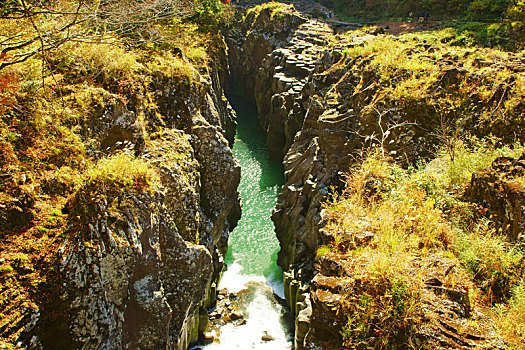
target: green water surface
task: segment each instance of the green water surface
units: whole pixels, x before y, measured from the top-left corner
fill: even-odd
[[[241,165],[241,181],[239,187],[239,191],[242,198],[242,216],[237,226],[230,236],[229,241],[229,249],[225,261],[229,265],[237,261],[243,268],[240,274],[249,275],[256,275],[278,280],[282,278],[282,271],[276,264],[277,254],[279,250],[279,243],[274,232],[274,226],[270,217],[277,200],[277,195],[284,182],[282,166],[270,160],[266,145],[265,135],[258,122],[256,108],[240,97],[232,96],[228,99],[237,113],[238,121],[237,132],[233,150],[234,155]]]

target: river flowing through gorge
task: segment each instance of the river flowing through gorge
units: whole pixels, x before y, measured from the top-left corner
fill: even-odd
[[[233,149],[234,154],[241,166],[241,181],[238,189],[242,199],[242,216],[236,228],[230,235],[228,252],[226,256],[227,269],[224,274],[219,285],[219,290],[227,289],[228,293],[236,293],[235,309],[243,315],[243,322],[228,322],[211,331],[216,341],[204,348],[209,350],[222,349],[291,349],[293,332],[285,319],[285,310],[282,304],[277,301],[275,296],[284,298],[282,271],[276,262],[279,245],[270,216],[275,205],[278,193],[284,181],[282,169],[280,165],[270,160],[266,145],[265,136],[258,123],[256,108],[240,97],[232,96],[229,101],[237,112],[238,120],[237,132]]]

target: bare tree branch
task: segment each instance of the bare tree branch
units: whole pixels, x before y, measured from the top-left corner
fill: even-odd
[[[195,15],[197,6],[196,0],[145,0],[141,1],[107,0],[96,1],[88,0],[76,0],[71,8],[58,9],[43,6],[38,2],[27,0],[18,0],[9,2],[0,8],[0,20],[13,21],[14,25],[25,27],[20,33],[0,34],[0,56],[3,60],[0,64],[0,70],[12,65],[24,62],[40,52],[45,61],[45,50],[56,49],[68,41],[101,42],[110,37],[116,35],[130,37],[142,41],[149,40],[148,36],[154,35],[154,28],[157,23],[176,17],[183,19]],[[23,24],[18,21],[28,21],[30,26]]]

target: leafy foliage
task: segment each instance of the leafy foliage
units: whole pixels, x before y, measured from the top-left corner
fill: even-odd
[[[6,72],[2,71],[0,74],[0,115],[4,110],[5,108],[14,103],[13,93],[17,88],[15,84],[17,83],[17,79],[13,72]],[[5,52],[0,55],[0,63],[7,61]]]

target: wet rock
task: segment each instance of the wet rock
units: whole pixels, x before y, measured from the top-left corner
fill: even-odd
[[[261,340],[265,342],[274,341],[275,339],[275,338],[267,333],[267,331],[264,331],[264,333],[261,338]]]
[[[294,345],[295,349],[300,350],[305,348],[304,342],[308,333],[310,329],[310,325],[312,310],[309,293],[305,293],[305,298],[304,302],[303,307],[299,312],[295,320],[295,332]]]
[[[229,315],[231,320],[234,321],[238,320],[244,317],[242,313],[238,312],[233,312]]]
[[[212,343],[216,341],[216,338],[214,334],[210,333],[206,333],[203,335],[203,339],[202,341],[203,345],[207,345]]]
[[[221,312],[217,311],[214,311],[209,314],[209,318],[210,320],[214,320],[222,318],[222,316]]]
[[[199,311],[199,322],[198,327],[199,334],[203,334],[208,326],[209,322],[209,318],[207,310],[203,308],[200,308]]]

